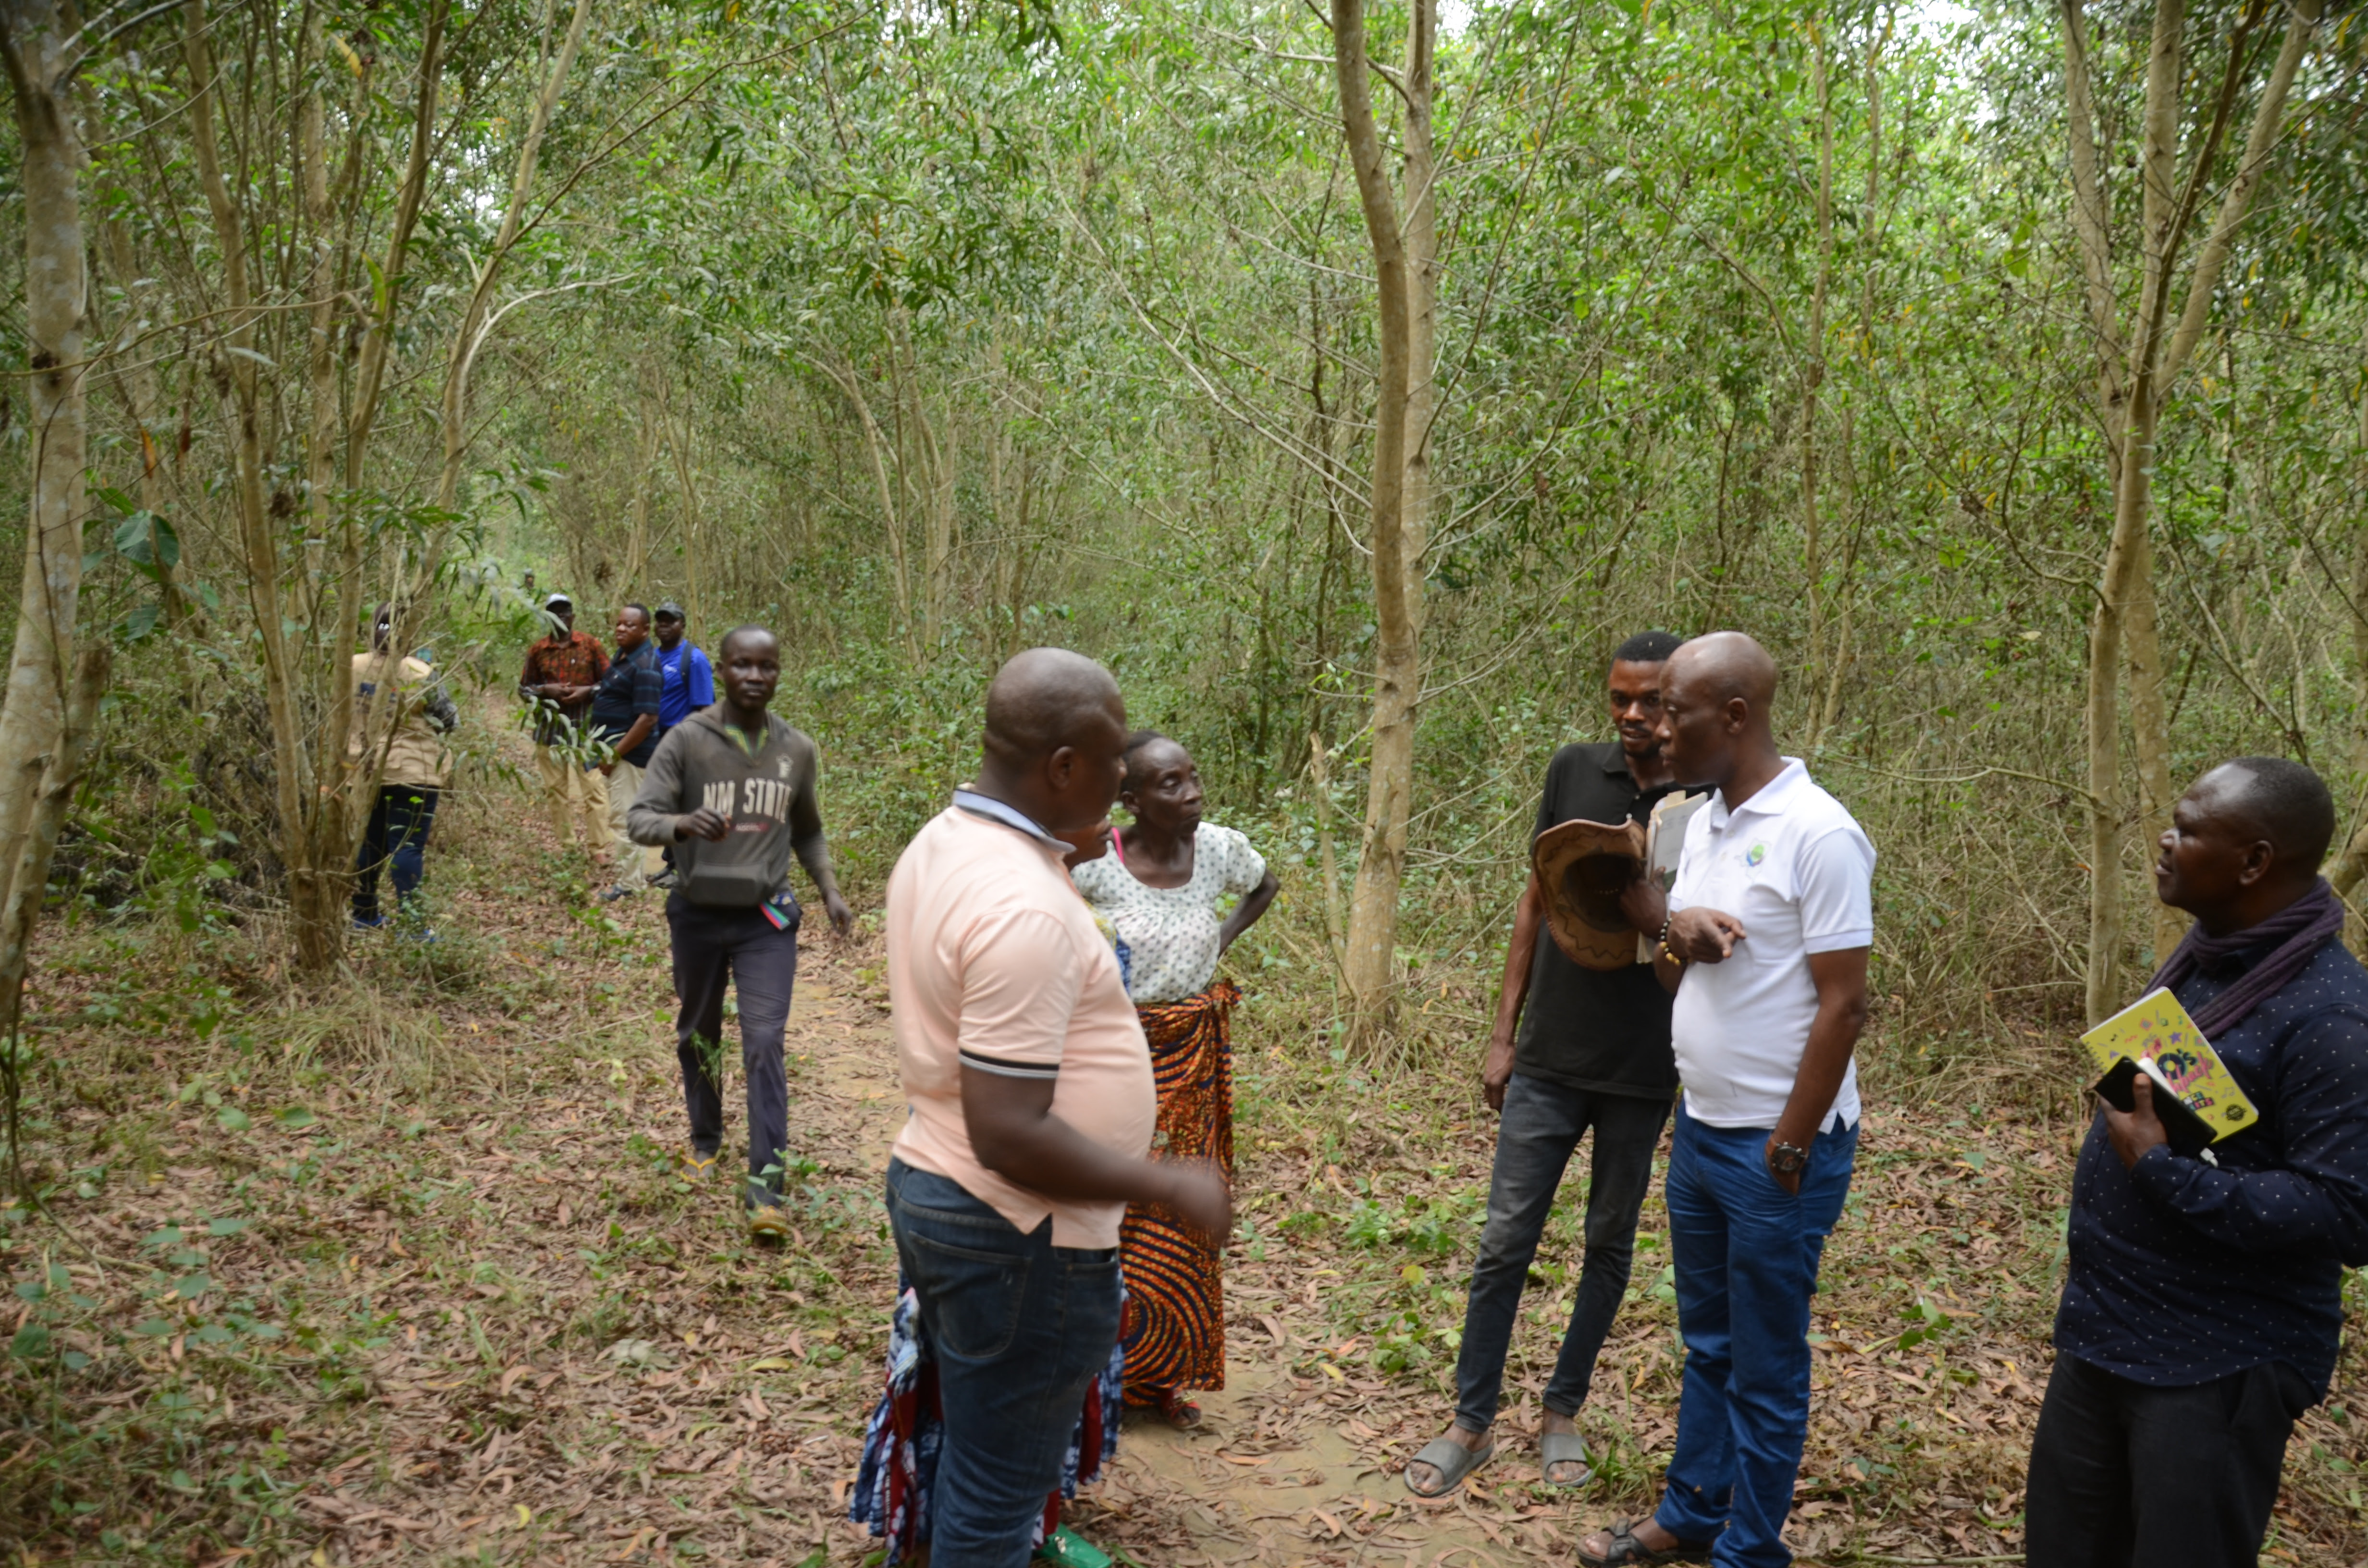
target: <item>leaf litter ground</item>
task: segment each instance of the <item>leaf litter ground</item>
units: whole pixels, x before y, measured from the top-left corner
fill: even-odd
[[[795,1235],[780,1250],[749,1245],[735,1222],[730,1171],[694,1187],[673,1163],[683,1134],[662,915],[655,895],[600,906],[520,794],[501,784],[448,804],[430,860],[440,939],[369,938],[344,983],[311,995],[237,961],[250,939],[79,927],[51,937],[32,1000],[48,1061],[28,1091],[28,1163],[57,1222],[17,1206],[0,1217],[15,1304],[0,1532],[34,1562],[860,1563],[876,1549],[842,1518],[862,1423],[878,1392],[894,1268],[877,1192],[901,1108],[877,937],[807,934],[790,1040]],[[1450,1501],[1413,1500],[1398,1471],[1448,1418],[1462,1287],[1485,1199],[1491,1128],[1457,1062],[1434,1085],[1377,1086],[1277,1031],[1255,988],[1241,1019],[1240,1227],[1228,1261],[1229,1378],[1195,1433],[1130,1427],[1114,1471],[1071,1512],[1076,1528],[1144,1564],[1458,1564],[1567,1561],[1588,1529],[1647,1509],[1673,1437],[1679,1358],[1656,1181],[1628,1299],[1581,1418],[1600,1473],[1575,1494],[1540,1485],[1534,1442],[1542,1391],[1577,1279],[1583,1188],[1574,1172],[1525,1295],[1496,1459]],[[1810,1561],[1998,1562],[2019,1555],[2021,1470],[2046,1371],[2073,1126],[1893,1108],[1871,1113],[1848,1215],[1828,1250],[1816,1316],[1816,1397],[1791,1537]],[[2362,1356],[2354,1342],[2331,1398],[2296,1430],[2270,1559],[2317,1568],[2362,1562]]]

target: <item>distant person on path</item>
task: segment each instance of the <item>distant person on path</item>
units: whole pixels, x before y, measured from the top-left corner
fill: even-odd
[[[381,869],[390,870],[399,907],[407,911],[424,876],[424,855],[441,791],[449,782],[452,758],[444,740],[458,725],[458,711],[429,665],[416,657],[396,655],[392,647],[395,607],[381,603],[374,613],[371,649],[351,659],[352,716],[348,731],[347,761],[357,786],[378,780],[358,856],[350,914],[355,926],[367,929],[385,925],[377,891]]]
[[[689,1126],[686,1172],[696,1178],[712,1170],[723,1144],[721,1057],[724,988],[735,983],[749,1127],[747,1171],[742,1199],[752,1238],[778,1242],[790,1231],[780,1197],[787,1143],[787,1095],[783,1041],[791,1003],[802,913],[788,881],[792,855],[814,881],[834,930],[844,937],[853,918],[837,886],[816,796],[818,756],[810,738],[768,711],[780,680],[779,644],[772,631],[743,625],[723,639],[724,699],[668,733],[654,754],[626,819],[633,843],[677,846],[678,883],[666,903],[678,1010],[677,1032]]]
[[[605,777],[606,814],[615,881],[601,897],[606,903],[639,892],[656,868],[657,853],[636,845],[628,832],[627,816],[657,745],[662,681],[657,648],[650,640],[650,617],[646,608],[636,603],[620,608],[614,627],[616,654],[596,686],[588,714],[591,733],[614,754],[597,767]]]
[[[1107,670],[1072,652],[1036,648],[1006,663],[986,695],[985,755],[976,781],[916,834],[897,862],[886,897],[889,984],[903,1085],[910,1109],[886,1173],[887,1201],[900,1262],[936,1371],[945,1429],[931,1500],[933,1562],[944,1568],[1022,1568],[1062,1469],[1087,1387],[1109,1364],[1120,1327],[1119,1233],[1127,1203],[1161,1204],[1211,1237],[1228,1233],[1231,1207],[1223,1176],[1204,1165],[1144,1159],[1157,1115],[1152,1064],[1115,956],[1063,869],[1071,846],[1054,835],[1091,827],[1109,812],[1124,769],[1123,702]]]
[[[529,648],[518,687],[522,699],[534,708],[533,735],[538,767],[551,813],[556,847],[564,854],[577,833],[597,860],[602,854],[608,839],[605,804],[595,797],[575,747],[597,684],[608,668],[608,659],[595,638],[575,630],[575,608],[565,593],[553,593],[545,599],[542,611],[554,624],[554,630]]]
[[[1769,720],[1777,681],[1774,661],[1748,635],[1721,631],[1680,645],[1664,665],[1662,702],[1669,766],[1679,782],[1717,790],[1690,819],[1654,966],[1675,994],[1671,1040],[1682,1085],[1665,1187],[1680,1334],[1686,1347],[1675,1448],[1656,1516],[1590,1535],[1578,1544],[1583,1562],[1619,1564],[1702,1555],[1722,1568],[1784,1568],[1792,1557],[1782,1540],[1805,1437],[1811,1389],[1810,1309],[1825,1239],[1839,1219],[1851,1177],[1861,1110],[1852,1056],[1865,1017],[1874,850],[1849,812],[1774,746]]]
[[[1144,730],[1128,737],[1120,798],[1133,822],[1110,838],[1109,852],[1073,864],[1072,881],[1123,943],[1131,992],[1149,1047],[1158,1096],[1157,1141],[1162,1158],[1212,1162],[1230,1183],[1233,1171],[1233,1084],[1230,1017],[1240,991],[1214,975],[1222,953],[1267,911],[1279,882],[1244,834],[1201,821],[1203,795],[1192,757],[1179,743]],[[1180,1396],[1183,1389],[1223,1389],[1225,1376],[1221,1236],[1208,1237],[1156,1206],[1136,1205],[1128,1210],[1120,1246],[1126,1290],[1126,1403],[1183,1427],[1198,1424],[1200,1408]],[[1221,918],[1219,903],[1228,896],[1239,902]]]
[[[2345,909],[2317,871],[2337,826],[2334,802],[2318,775],[2292,760],[2247,756],[2208,771],[2177,804],[2154,869],[2158,897],[2196,922],[2146,989],[2170,988],[2260,1118],[2192,1158],[2172,1152],[2147,1078],[2135,1080],[2132,1113],[2100,1105],[2078,1159],[2069,1216],[2067,1278],[2054,1335],[2056,1352],[2030,1456],[2024,1549],[2029,1568],[2232,1568],[2256,1562],[2271,1515],[2293,1422],[2328,1392],[2345,1323],[2342,1269],[2368,1265],[2368,974],[2340,941]]]
[[[1575,1419],[1630,1278],[1635,1229],[1678,1079],[1669,1038],[1670,998],[1647,964],[1600,971],[1575,962],[1543,932],[1547,903],[1533,869],[1518,904],[1482,1077],[1487,1105],[1501,1115],[1486,1222],[1474,1271],[1457,1366],[1458,1402],[1454,1424],[1407,1464],[1406,1483],[1419,1496],[1449,1493],[1492,1454],[1502,1375],[1527,1276],[1569,1162],[1590,1130],[1594,1137],[1580,1280],[1554,1372],[1543,1392],[1540,1441],[1541,1476],[1550,1486],[1578,1487],[1593,1471]],[[1606,686],[1616,742],[1564,745],[1546,772],[1531,841],[1565,822],[1642,822],[1673,784],[1661,730],[1660,685],[1664,663],[1682,640],[1657,630],[1631,636],[1613,652]],[[1622,912],[1643,935],[1657,935],[1664,914],[1662,892],[1640,878],[1623,898]]]
[[[654,628],[663,681],[658,721],[658,736],[684,722],[691,712],[711,706],[715,699],[712,672],[707,653],[687,639],[687,619],[681,607],[674,601],[662,602],[655,610]]]
[[[662,602],[655,611],[654,629],[664,683],[661,690],[658,737],[685,722],[690,713],[713,705],[715,696],[712,667],[706,652],[687,641],[687,616],[679,604],[672,600]],[[660,852],[665,868],[650,877],[649,886],[669,888],[674,884],[673,854],[670,846]]]

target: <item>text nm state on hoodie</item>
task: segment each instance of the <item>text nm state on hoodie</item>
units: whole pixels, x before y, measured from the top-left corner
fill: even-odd
[[[817,751],[810,737],[769,713],[762,745],[723,722],[716,708],[695,712],[661,740],[626,818],[628,834],[636,844],[673,846],[679,891],[689,903],[720,907],[754,907],[789,891],[788,872],[793,854],[813,874],[825,851],[823,825],[814,790],[818,770]],[[703,807],[713,811],[730,825],[721,842],[676,837],[677,820]]]

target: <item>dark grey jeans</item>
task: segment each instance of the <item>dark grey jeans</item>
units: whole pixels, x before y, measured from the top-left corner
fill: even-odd
[[[735,982],[749,1126],[747,1202],[771,1202],[780,1190],[786,1140],[786,1077],[783,1045],[795,978],[798,924],[777,929],[757,908],[712,908],[692,904],[676,892],[666,900],[675,985],[679,1003],[677,1031],[692,1145],[703,1154],[719,1151],[724,1135],[721,1093],[723,1012],[725,986]]]
[[[1566,1166],[1585,1133],[1594,1132],[1583,1267],[1572,1315],[1543,1403],[1555,1415],[1575,1415],[1588,1395],[1593,1367],[1630,1282],[1635,1227],[1670,1101],[1574,1089],[1515,1074],[1508,1085],[1494,1163],[1486,1225],[1474,1271],[1457,1369],[1459,1426],[1485,1431],[1497,1416],[1503,1369],[1523,1287]]]

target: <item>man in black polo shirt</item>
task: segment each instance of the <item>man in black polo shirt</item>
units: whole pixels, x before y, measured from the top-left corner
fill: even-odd
[[[626,817],[657,744],[664,678],[647,608],[637,603],[621,607],[614,625],[616,657],[595,685],[589,710],[591,733],[614,753],[598,769],[606,776],[606,796],[615,882],[601,897],[606,902],[632,895],[646,885],[655,869],[655,853],[633,843],[626,829]]]
[[[1490,1455],[1501,1380],[1523,1284],[1566,1166],[1585,1133],[1595,1132],[1584,1260],[1572,1317],[1543,1401],[1542,1475],[1550,1485],[1580,1486],[1592,1472],[1574,1420],[1629,1278],[1634,1232],[1659,1136],[1678,1084],[1670,1040],[1671,1001],[1645,963],[1601,972],[1574,964],[1552,939],[1541,940],[1545,899],[1533,871],[1520,902],[1484,1070],[1485,1096],[1501,1118],[1484,1234],[1474,1272],[1457,1369],[1456,1422],[1406,1466],[1406,1483],[1418,1496],[1444,1495]],[[1614,653],[1608,687],[1617,743],[1571,744],[1557,751],[1549,767],[1534,831],[1539,835],[1566,821],[1643,821],[1673,783],[1662,748],[1659,687],[1663,664],[1682,640],[1665,631],[1631,636]],[[1659,928],[1661,894],[1642,881],[1622,897],[1622,913],[1646,934]]]

